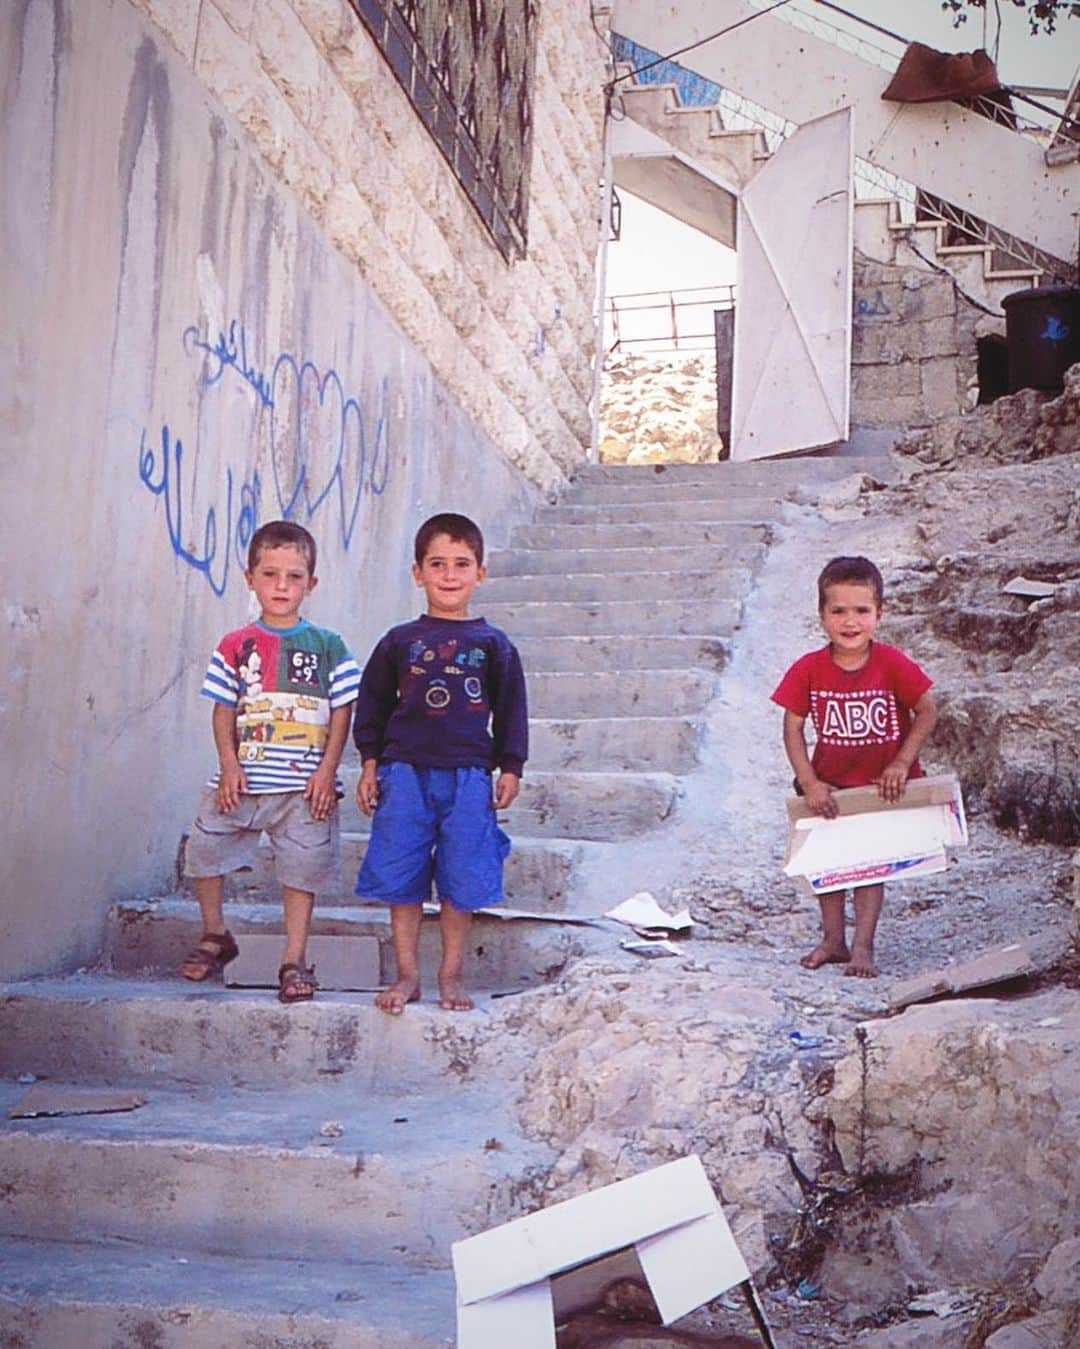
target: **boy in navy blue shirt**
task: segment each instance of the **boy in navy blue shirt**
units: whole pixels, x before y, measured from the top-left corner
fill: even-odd
[[[442,957],[438,977],[440,1004],[446,1010],[470,1010],[474,1004],[462,985],[463,968],[472,911],[502,902],[502,866],[511,844],[496,822],[495,809],[507,809],[517,796],[528,747],[526,689],[519,654],[503,631],[469,614],[470,596],[486,575],[482,531],[465,516],[446,512],[429,518],[415,535],[413,577],[428,599],[424,616],[391,629],[378,643],[364,668],[353,733],[363,763],[356,795],[361,812],[373,818],[371,839],[357,880],[356,894],[390,905],[397,979],[374,1000],[380,1009],[395,1016],[420,995],[419,939],[423,902],[430,898],[433,879],[441,906]],[[493,791],[490,775],[499,770]]]

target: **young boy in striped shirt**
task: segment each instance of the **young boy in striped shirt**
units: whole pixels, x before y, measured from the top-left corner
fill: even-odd
[[[337,768],[347,739],[361,671],[339,635],[299,617],[302,603],[317,585],[315,540],[305,528],[282,519],[260,526],[250,541],[246,580],[260,607],[260,619],[226,635],[214,651],[200,692],[213,701],[212,728],[220,766],[204,790],[186,848],[186,874],[192,878],[202,917],[203,935],[180,964],[183,977],[198,982],[221,971],[239,952],[223,916],[224,874],[252,865],[261,832],[268,835],[284,900],[285,948],[279,974],[279,1001],[288,1004],[311,999],[318,984],[305,961],[315,891],[336,887],[340,880]]]

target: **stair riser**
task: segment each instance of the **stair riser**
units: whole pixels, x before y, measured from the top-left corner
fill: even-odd
[[[661,773],[652,778],[642,774],[605,774],[594,767],[581,774],[527,772],[522,780],[520,795],[510,809],[500,816],[500,822],[512,836],[566,839],[618,839],[640,827],[650,827],[655,820],[657,794],[666,799],[672,789]],[[349,832],[361,831],[363,820],[349,790],[342,804],[342,827]],[[595,818],[598,804],[611,813],[610,829],[605,832],[600,818]],[[588,833],[581,832],[581,820],[592,819]],[[535,827],[542,814],[542,828]],[[657,787],[657,781],[665,782],[662,790]]]
[[[766,472],[738,477],[729,476],[726,464],[709,476],[707,467],[692,481],[671,481],[660,479],[653,481],[577,481],[559,497],[559,504],[568,507],[633,506],[704,501],[724,503],[734,506],[746,499],[771,501],[787,492],[787,482]]]
[[[750,542],[762,543],[768,540],[770,527],[765,523],[690,521],[675,523],[665,516],[658,520],[618,524],[590,523],[571,525],[532,524],[514,527],[511,541],[517,549],[592,550],[712,545],[732,550],[732,556],[741,559],[740,550]]]
[[[483,992],[517,990],[546,983],[569,960],[587,953],[593,944],[591,929],[575,925],[552,925],[482,916],[473,921],[466,957],[466,979],[472,989]],[[180,958],[198,939],[201,930],[196,905],[191,901],[172,905],[166,914],[147,910],[137,915],[126,909],[123,922],[111,924],[105,957],[112,972],[127,976],[175,977]],[[312,934],[374,938],[379,942],[382,983],[389,984],[395,975],[388,911],[381,906],[362,904],[352,895],[345,897],[353,902],[336,908],[333,916],[319,916],[318,908],[312,924]],[[240,946],[248,933],[280,935],[284,932],[278,885],[272,881],[259,896],[241,894],[225,909],[230,928]],[[420,960],[424,978],[424,996],[435,997],[434,975],[441,957],[441,940],[437,915],[425,915],[420,935]],[[359,991],[337,995],[366,1009],[373,999],[370,992]],[[562,909],[539,895],[529,910],[558,912]],[[245,990],[248,995],[270,999],[275,995],[271,991]],[[273,1044],[264,1044],[259,1052],[268,1060],[273,1058]]]
[[[270,992],[236,993],[214,986],[203,989],[177,980],[150,998],[50,999],[10,993],[0,1001],[0,1074],[12,1078],[24,1073],[72,1083],[118,1082],[135,1086],[163,1081],[272,1087],[287,1083],[345,1081],[358,1087],[430,1087],[434,1078],[453,1082],[470,1070],[461,1066],[460,1046],[434,1042],[426,1017],[389,1018],[372,1007],[368,995],[328,995],[299,1007],[281,1007]]]
[[[573,488],[599,482],[624,487],[693,483],[708,487],[722,485],[729,493],[756,484],[771,495],[781,484],[784,490],[797,484],[830,481],[858,471],[871,471],[888,462],[879,456],[843,458],[798,455],[767,461],[727,462],[715,465],[703,464],[641,465],[589,464],[575,471]]]
[[[742,593],[750,579],[746,570],[725,565],[697,572],[660,573],[651,568],[640,573],[601,574],[556,576],[548,575],[493,578],[484,587],[484,607],[499,603],[600,601],[632,599],[642,601],[699,596],[722,598]]]
[[[726,567],[754,568],[765,554],[764,545],[754,537],[756,530],[738,532],[726,543],[707,543],[692,547],[671,546],[667,547],[571,549],[561,547],[549,549],[522,549],[494,554],[489,561],[489,575],[480,598],[484,599],[489,594],[494,580],[512,576],[525,576],[590,574],[629,575],[684,572],[715,573]]]
[[[8,1132],[0,1164],[0,1187],[5,1197],[0,1216],[0,1232],[57,1240],[109,1239],[170,1246],[243,1258],[356,1258],[445,1266],[451,1242],[517,1215],[516,1185],[492,1163],[479,1136],[473,1154],[456,1149],[422,1158],[423,1174],[415,1174],[389,1151],[354,1157],[319,1151],[314,1140],[304,1151],[210,1146],[192,1142],[104,1141]]]
[[[510,907],[560,910],[571,888],[579,859],[569,844],[566,849],[540,846],[527,846],[517,838],[511,810],[505,823],[513,841],[512,850],[503,868],[504,894]],[[354,892],[359,869],[368,841],[365,822],[365,832],[346,832],[341,841],[342,865],[340,891],[320,895],[316,903],[315,922],[319,921],[320,910],[327,905],[351,905],[359,902]],[[250,872],[237,873],[229,879],[229,885],[238,898],[276,898],[280,891],[275,875],[272,855],[268,845],[262,844],[257,851],[255,864]],[[538,755],[530,763],[535,772],[545,767]],[[601,765],[594,763],[589,766],[595,770]],[[626,766],[612,763],[612,769]]]
[[[719,672],[726,666],[728,650],[726,642],[716,638],[664,636],[645,636],[551,637],[547,638],[521,637],[516,642],[525,668],[531,672],[606,672],[612,669],[648,668],[672,670],[674,679],[684,669],[701,668]]]
[[[732,522],[756,524],[774,520],[780,515],[781,505],[779,500],[759,496],[747,497],[734,500],[712,500],[696,498],[683,501],[654,501],[637,504],[592,506],[560,505],[541,508],[536,514],[536,524],[562,526],[600,524],[630,525],[653,522],[696,522],[719,523]]]
[[[658,771],[685,774],[696,766],[702,734],[701,723],[689,717],[665,717],[656,718],[534,721],[531,727],[531,764],[537,770],[575,769],[581,771]]]
[[[603,775],[600,781],[587,785],[578,780],[571,798],[556,773],[541,781],[534,779],[528,797],[515,806],[515,827],[534,837],[574,837],[592,840],[617,840],[637,836],[660,825],[675,807],[676,791],[674,780],[657,775],[653,779],[635,775]]]
[[[512,604],[493,606],[486,612],[489,620],[510,632],[516,640],[521,637],[656,634],[719,638],[729,637],[740,620],[741,602],[734,599],[701,601],[656,601],[648,603],[606,602],[571,604]]]
[[[530,714],[540,718],[559,718],[680,716],[699,712],[716,693],[716,678],[705,672],[691,671],[674,678],[666,672],[612,669],[605,678],[594,674],[537,674],[528,678]]]

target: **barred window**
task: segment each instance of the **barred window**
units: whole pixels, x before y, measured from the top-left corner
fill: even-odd
[[[538,0],[350,0],[507,261],[525,255],[527,238],[528,181],[532,133],[532,87]]]

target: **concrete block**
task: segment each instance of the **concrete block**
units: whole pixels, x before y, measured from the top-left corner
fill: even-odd
[[[315,970],[320,989],[349,991],[378,989],[381,984],[380,940],[373,936],[311,935],[308,942],[307,965]],[[282,960],[282,936],[247,934],[240,946],[240,954],[225,969],[224,982],[229,987],[278,988],[278,970]]]
[[[935,418],[957,414],[961,409],[957,362],[953,359],[944,358],[922,361],[919,367],[923,403],[929,415]]]
[[[250,27],[251,37],[263,68],[287,99],[302,122],[310,128],[317,108],[324,59],[293,9],[279,0],[255,0],[254,16]]]

